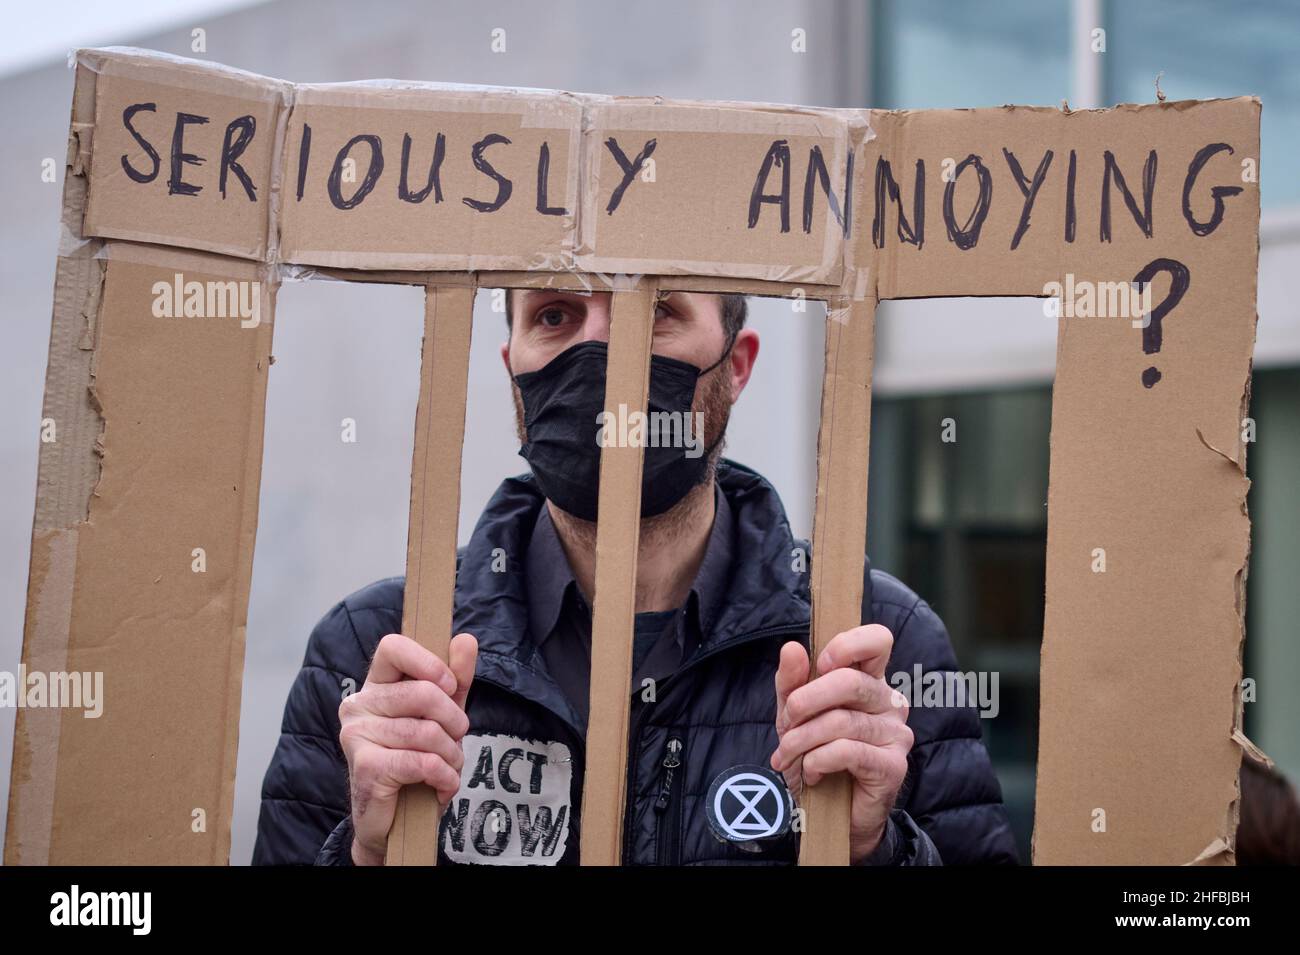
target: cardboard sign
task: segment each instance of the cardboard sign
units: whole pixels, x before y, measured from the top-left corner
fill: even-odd
[[[282,268],[304,265],[343,278],[381,277],[427,287],[426,337],[413,466],[405,631],[442,654],[450,637],[459,457],[424,451],[461,445],[473,292],[476,285],[614,288],[607,406],[645,407],[655,293],[670,289],[816,297],[829,303],[812,564],[814,652],[860,619],[875,303],[893,297],[1023,295],[1059,300],[1034,861],[1045,863],[1232,863],[1241,751],[1241,655],[1249,528],[1242,428],[1254,346],[1260,102],[1249,97],[1076,112],[1025,108],[905,112],[686,102],[406,83],[295,85],[144,50],[82,51],[74,96],[44,415],[59,439],[42,443],[23,658],[28,671],[102,671],[107,701],[101,720],[71,710],[25,709],[18,713],[6,863],[226,862],[274,294]],[[583,862],[620,862],[641,452],[615,446],[602,453],[590,726],[581,812]],[[802,863],[847,863],[849,785],[838,775],[806,792]],[[442,812],[429,789],[406,790],[390,840],[389,863],[433,862]],[[558,805],[536,793],[510,859],[543,854]],[[487,797],[444,822],[455,852],[496,852],[473,828]],[[515,752],[490,743],[493,765]]]

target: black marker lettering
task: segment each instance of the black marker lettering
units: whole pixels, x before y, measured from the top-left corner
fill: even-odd
[[[310,153],[312,132],[310,125],[304,124],[299,156],[296,195],[297,202],[303,198]]]
[[[544,142],[540,145],[537,176],[537,196],[536,209],[540,214],[556,216],[568,214],[568,210],[562,207],[550,207],[547,203],[547,193],[549,170],[550,154],[548,142]]]
[[[748,215],[748,228],[753,229],[757,225],[762,204],[769,203],[778,205],[780,212],[780,233],[789,233],[790,157],[789,146],[787,140],[775,140],[765,155],[752,189]],[[774,194],[765,194],[763,190],[774,163],[782,169],[782,179],[781,192]]]
[[[604,142],[622,172],[622,179],[613,192],[606,208],[607,214],[612,214],[621,202],[624,193],[633,180],[643,164],[653,153],[657,145],[657,139],[648,140],[633,160],[629,161],[615,138],[611,137]]]
[[[412,203],[420,203],[429,196],[430,192],[434,192],[435,204],[443,201],[440,179],[440,170],[445,154],[445,135],[439,132],[436,136],[432,160],[425,187],[418,192],[412,194],[408,187],[408,172],[412,139],[409,134],[404,133],[403,140],[398,191],[400,200]]]
[[[1182,206],[1183,214],[1193,233],[1198,236],[1205,236],[1215,231],[1222,221],[1226,209],[1222,198],[1242,193],[1243,187],[1237,186],[1215,186],[1211,188],[1211,196],[1214,202],[1214,208],[1209,222],[1201,222],[1196,219],[1191,208],[1191,193],[1200,172],[1209,159],[1218,152],[1225,151],[1230,155],[1235,151],[1227,143],[1212,143],[1201,149],[1190,163],[1182,194]]]
[[[157,176],[160,170],[160,156],[149,141],[144,138],[133,126],[132,121],[135,114],[140,111],[156,112],[156,104],[151,102],[131,105],[123,111],[123,123],[132,136],[152,162],[152,171],[146,174],[138,171],[132,167],[124,153],[121,157],[121,163],[126,174],[134,181],[138,183],[145,183],[152,182]]]
[[[1015,180],[1025,199],[1021,216],[1010,245],[1012,251],[1017,248],[1030,223],[1030,216],[1037,194],[1043,183],[1054,154],[1052,150],[1046,151],[1035,172],[1032,181],[1026,178],[1019,162],[1013,154],[1004,147],[1003,152]]]
[[[1075,194],[1076,190],[1076,154],[1073,148],[1070,152],[1067,179],[1066,209],[1065,216],[1065,241],[1071,243],[1075,241],[1077,219]]]
[[[992,177],[977,155],[971,154],[955,167],[951,180],[946,184],[943,203],[943,214],[949,239],[961,250],[968,250],[975,247],[991,203]],[[957,226],[953,208],[957,181],[966,166],[974,166],[979,183],[979,190],[976,203],[963,227]]]
[[[381,140],[376,134],[357,134],[337,154],[327,182],[328,194],[334,206],[341,210],[351,209],[358,205],[373,189],[382,171],[384,165]],[[352,197],[346,200],[342,197],[342,181],[343,169],[349,153],[355,145],[362,142],[368,143],[371,151],[370,162],[365,176]]]
[[[494,212],[503,206],[512,195],[512,182],[497,172],[484,156],[485,149],[494,144],[510,144],[510,140],[502,135],[493,133],[476,143],[472,149],[473,163],[476,169],[498,182],[498,190],[496,198],[491,203],[465,197],[462,200],[465,204],[480,212]]]
[[[886,197],[895,203],[898,215],[897,232],[899,241],[915,245],[918,250],[922,248],[924,240],[925,210],[925,168],[923,160],[916,160],[913,212],[914,225],[909,222],[904,211],[899,187],[893,178],[890,162],[878,157],[875,174],[875,211],[873,221],[873,240],[877,248],[885,248],[885,209]]]
[[[209,122],[208,117],[178,112],[174,129],[171,151],[170,176],[168,183],[168,194],[193,196],[199,193],[203,187],[182,181],[183,164],[200,165],[205,161],[202,157],[184,152],[183,141],[185,125],[194,124],[205,124]]]
[[[1157,258],[1144,267],[1133,280],[1140,290],[1150,283],[1158,272],[1166,272],[1171,278],[1170,290],[1162,301],[1152,309],[1147,325],[1142,328],[1142,343],[1144,354],[1151,355],[1161,351],[1163,336],[1163,321],[1184,296],[1190,285],[1190,271],[1182,262],[1166,258]],[[1151,366],[1141,372],[1141,381],[1148,390],[1161,380],[1162,376],[1157,367]]]
[[[1151,150],[1143,169],[1143,209],[1139,210],[1135,199],[1128,187],[1111,151],[1107,150],[1103,153],[1105,163],[1103,176],[1100,221],[1100,241],[1111,242],[1111,224],[1110,197],[1112,176],[1119,188],[1126,204],[1135,221],[1148,238],[1153,237],[1152,199],[1157,167],[1157,155],[1155,150]]]
[[[256,201],[256,189],[250,177],[237,160],[245,150],[255,135],[255,118],[251,115],[246,115],[232,120],[226,129],[223,144],[219,180],[219,190],[224,200],[226,196],[227,173],[232,170],[243,186],[249,201]],[[233,135],[238,131],[238,136]]]
[[[847,155],[845,181],[845,206],[842,214],[837,199],[830,185],[829,174],[820,147],[815,145],[810,149],[808,169],[805,184],[803,206],[803,228],[805,233],[810,233],[812,224],[814,184],[819,183],[827,198],[831,211],[840,225],[844,236],[848,236],[851,230],[851,207],[853,172],[855,155],[851,149]]]

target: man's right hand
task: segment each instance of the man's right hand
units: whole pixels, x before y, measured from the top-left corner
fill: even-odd
[[[464,757],[460,742],[470,726],[464,707],[475,668],[478,641],[470,634],[458,634],[451,640],[447,663],[408,637],[391,633],[379,642],[363,689],[344,698],[339,709],[341,725],[340,740],[348,765],[354,834],[352,856],[356,865],[380,865],[385,860],[388,834],[394,819],[398,794],[405,785],[425,784],[434,788],[440,803],[445,805],[458,790]]]

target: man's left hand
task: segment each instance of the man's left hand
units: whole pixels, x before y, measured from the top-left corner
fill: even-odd
[[[913,733],[906,723],[909,710],[905,697],[886,683],[885,670],[893,644],[892,632],[880,624],[870,624],[837,634],[817,659],[817,676],[811,680],[808,653],[800,643],[792,641],[782,647],[776,678],[778,747],[771,759],[773,769],[782,773],[797,803],[804,782],[811,787],[832,772],[848,771],[853,779],[850,837],[850,860],[855,865],[877,848],[885,833],[888,817],[907,770],[907,758],[913,743]]]

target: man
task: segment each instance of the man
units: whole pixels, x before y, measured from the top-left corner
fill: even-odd
[[[730,410],[750,378],[760,347],[742,296],[672,293],[657,304],[648,410],[661,416],[646,446],[638,559],[623,859],[626,864],[791,863],[798,857],[800,789],[838,771],[852,775],[850,862],[871,865],[1016,862],[1014,842],[973,708],[909,707],[887,679],[896,672],[956,670],[956,661],[942,622],[903,584],[880,571],[865,570],[862,626],[837,635],[815,662],[808,659],[810,613],[808,544],[793,538],[778,495],[762,476],[720,457]],[[600,442],[618,439],[615,424],[602,418],[611,295],[529,290],[510,293],[502,358],[512,381],[519,436],[532,473],[502,483],[458,558],[453,639],[445,661],[400,634],[402,579],[383,580],[345,599],[316,626],[286,707],[282,735],[265,781],[254,863],[381,864],[401,786],[429,784],[445,807],[439,839],[439,863],[564,864],[577,862],[588,702]]]

